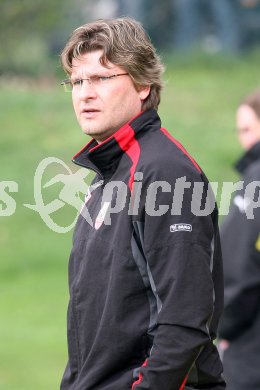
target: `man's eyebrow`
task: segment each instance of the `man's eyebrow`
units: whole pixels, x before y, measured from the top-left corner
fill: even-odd
[[[81,79],[93,77],[102,77],[109,76],[111,75],[107,73],[110,71],[111,71],[111,69],[107,69],[109,70],[103,71],[101,69],[101,71],[97,73],[93,73],[93,74],[86,76],[88,75],[73,75],[73,76],[71,75],[70,79],[72,80],[76,80]],[[111,74],[113,75],[117,72],[113,73]]]

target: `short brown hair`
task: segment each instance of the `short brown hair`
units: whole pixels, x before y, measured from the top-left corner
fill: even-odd
[[[257,89],[243,99],[240,104],[241,105],[246,105],[252,108],[255,113],[260,120],[260,88]]]
[[[80,58],[84,53],[102,49],[103,53],[100,59],[101,64],[105,66],[109,62],[121,67],[127,72],[132,79],[136,89],[150,85],[150,93],[143,103],[142,109],[146,110],[150,108],[157,109],[160,102],[160,94],[162,87],[162,82],[161,78],[164,68],[158,55],[148,36],[140,23],[128,17],[124,17],[113,19],[102,19],[81,26],[74,31],[61,54],[61,59],[62,67],[69,76],[72,72],[72,62],[73,58]]]

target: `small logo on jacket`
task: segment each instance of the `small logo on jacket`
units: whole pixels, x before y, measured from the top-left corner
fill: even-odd
[[[177,223],[179,224],[174,224],[170,226],[170,232],[177,232],[181,231],[190,232],[192,231],[192,225],[184,223]]]
[[[95,221],[95,225],[94,226],[97,231],[101,226],[104,223],[107,211],[110,206],[110,202],[104,202],[103,206],[102,206],[100,211],[99,212]]]

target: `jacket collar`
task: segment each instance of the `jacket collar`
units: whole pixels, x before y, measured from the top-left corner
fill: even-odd
[[[237,169],[240,174],[244,174],[244,173],[251,164],[258,160],[260,160],[260,142],[258,142],[242,156],[242,158],[235,164],[235,168]]]
[[[97,173],[102,177],[112,173],[115,171],[123,154],[128,152],[129,149],[140,135],[145,131],[146,132],[155,126],[160,128],[160,119],[155,109],[151,109],[141,113],[123,126],[111,136],[101,143],[99,144],[93,139],[73,157],[72,161],[78,165],[94,170]]]

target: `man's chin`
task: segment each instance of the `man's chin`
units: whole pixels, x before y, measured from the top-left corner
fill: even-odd
[[[97,129],[93,129],[88,127],[83,127],[82,129],[83,133],[85,133],[87,135],[91,136],[95,137],[94,136],[99,134],[99,131]]]
[[[108,130],[107,128],[106,130],[103,128],[93,127],[85,125],[86,126],[82,126],[82,129],[83,133],[93,138],[99,142],[102,142],[116,132],[116,130],[112,129]]]
[[[83,128],[82,130],[84,134],[94,139],[98,142],[101,142],[107,138],[104,134],[101,133],[103,132],[97,129]]]

